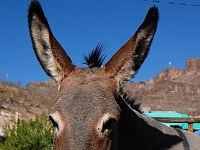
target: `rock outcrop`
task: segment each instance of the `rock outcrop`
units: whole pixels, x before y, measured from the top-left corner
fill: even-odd
[[[177,111],[182,113],[186,113],[192,115],[200,115],[200,58],[193,59],[187,59],[186,66],[185,70],[181,70],[176,68],[168,68],[164,70],[157,75],[153,78],[147,81],[136,83],[128,83],[125,88],[128,93],[133,97],[135,97],[138,101],[142,103],[141,107],[149,107],[153,110],[173,111]]]

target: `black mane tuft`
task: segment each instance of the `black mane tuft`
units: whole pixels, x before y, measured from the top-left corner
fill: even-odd
[[[89,68],[96,67],[101,67],[106,56],[104,52],[103,54],[104,50],[104,46],[100,44],[97,44],[96,48],[90,53],[89,53],[88,57],[85,53],[83,56],[84,61],[85,59],[85,63],[82,64],[86,64]]]
[[[122,99],[123,100],[133,109],[137,111],[142,114],[142,111],[140,107],[141,105],[141,103],[136,103],[136,99],[134,98],[129,98],[126,93],[122,90],[119,95],[118,98],[118,99]]]

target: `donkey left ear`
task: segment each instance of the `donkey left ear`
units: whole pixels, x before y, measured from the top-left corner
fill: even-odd
[[[108,74],[110,78],[115,78],[118,83],[121,84],[125,81],[127,81],[131,79],[137,72],[147,56],[151,44],[155,33],[157,28],[158,18],[159,18],[158,11],[157,7],[153,7],[151,8],[150,8],[147,14],[145,19],[136,32],[133,37],[130,38],[115,54],[109,61],[105,66],[105,70],[107,74]]]
[[[69,74],[74,68],[75,67],[72,63],[71,59],[70,58],[56,39],[53,34],[39,2],[37,1],[32,1],[29,7],[28,14],[28,20],[30,35],[32,42],[34,51],[39,62],[46,73],[48,75],[59,83],[61,82],[63,78]]]

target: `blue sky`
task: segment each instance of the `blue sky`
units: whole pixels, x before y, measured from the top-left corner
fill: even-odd
[[[182,69],[186,68],[185,67],[186,58],[195,58],[200,57],[200,7],[193,7],[178,5],[163,4],[152,2],[145,2],[141,0],[83,0],[75,0],[71,1],[67,0],[60,0],[54,1],[40,0],[40,2],[54,34],[57,39],[77,66],[84,67],[83,62],[82,55],[91,51],[99,42],[105,45],[107,54],[106,63],[110,58],[134,33],[143,20],[149,8],[155,5],[159,7],[160,18],[157,31],[148,56],[137,75],[132,81],[138,82],[152,78],[165,68],[169,67],[169,62],[171,62],[171,66]],[[22,0],[15,2],[12,0],[1,1],[0,10],[0,79],[6,79],[7,74],[9,75],[9,79],[14,82],[21,81],[24,86],[29,82],[34,81],[43,81],[49,79],[40,66],[33,52],[28,30],[27,19],[27,11],[30,0]],[[190,4],[200,4],[200,0],[171,0],[173,2],[180,2]],[[168,0],[161,0],[164,1],[170,1]]]

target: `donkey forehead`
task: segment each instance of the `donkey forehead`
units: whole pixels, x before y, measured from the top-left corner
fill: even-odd
[[[60,88],[59,91],[62,92],[64,91],[65,92],[73,87],[73,85],[76,85],[74,88],[78,88],[76,87],[77,86],[82,86],[82,88],[87,87],[86,91],[87,90],[89,90],[93,87],[92,86],[96,85],[100,86],[105,89],[110,90],[115,93],[112,94],[115,94],[116,87],[117,88],[115,79],[114,78],[110,78],[108,74],[105,73],[105,68],[103,67],[99,68],[93,67],[95,68],[83,68],[75,67],[75,69],[66,77],[63,80],[60,84]],[[88,85],[86,84],[90,84],[90,86],[85,86],[83,85]]]
[[[85,114],[85,116],[89,115],[97,117],[98,115],[102,115],[102,113],[110,113],[111,115],[118,116],[119,110],[119,108],[115,100],[115,97],[113,93],[115,86],[114,83],[112,86],[112,79],[110,79],[103,73],[102,69],[98,68],[84,68],[86,69],[77,68],[77,69],[62,81],[61,86],[59,92],[59,99],[57,99],[52,109],[52,111],[56,111],[57,110],[64,116],[68,116],[79,117],[83,118]]]

